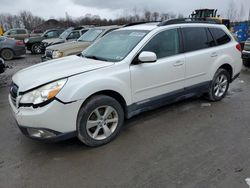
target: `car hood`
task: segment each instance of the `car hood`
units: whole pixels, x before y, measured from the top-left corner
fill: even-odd
[[[18,72],[14,75],[12,79],[15,84],[19,86],[19,92],[23,92],[53,81],[56,80],[68,77],[82,73],[92,71],[109,66],[112,66],[114,63],[89,59],[77,56],[69,56],[67,57],[58,59],[45,62],[46,63],[40,63],[36,65],[29,67]]]
[[[46,38],[41,36],[35,36],[37,37],[31,37],[27,39],[30,39],[28,40],[32,42],[35,41],[39,41],[40,42],[44,39]]]
[[[52,50],[58,50],[62,52],[66,51],[70,49],[78,48],[82,48],[84,49],[88,47],[88,45],[89,47],[91,43],[89,42],[83,42],[74,41],[70,42],[61,44],[54,45],[47,48],[47,49]]]

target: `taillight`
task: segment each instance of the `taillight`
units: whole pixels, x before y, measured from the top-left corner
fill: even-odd
[[[242,49],[240,44],[237,44],[236,47],[237,50],[241,52],[242,52]]]
[[[17,46],[24,45],[23,41],[16,41],[16,44]]]

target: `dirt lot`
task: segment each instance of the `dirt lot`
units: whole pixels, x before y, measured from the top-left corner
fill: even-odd
[[[29,55],[7,63],[15,67],[0,76],[0,187],[6,188],[23,187],[84,187],[88,188],[97,187],[134,187],[198,188],[249,188],[244,179],[250,177],[250,72],[244,68],[240,77],[232,84],[229,94],[223,101],[216,103],[209,103],[202,99],[193,99],[169,106],[150,112],[142,114],[126,122],[124,129],[119,137],[111,143],[103,147],[92,149],[81,144],[77,139],[73,139],[59,143],[47,144],[31,140],[22,135],[16,126],[7,100],[8,86],[12,74],[20,69],[39,62],[40,56]]]

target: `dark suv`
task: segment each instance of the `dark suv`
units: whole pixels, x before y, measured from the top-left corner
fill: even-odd
[[[52,29],[45,31],[41,36],[26,38],[24,41],[27,48],[27,50],[31,51],[34,54],[39,54],[44,52],[44,50],[39,46],[41,46],[41,42],[45,39],[59,38],[57,37],[59,37],[62,32],[63,34],[64,29]]]

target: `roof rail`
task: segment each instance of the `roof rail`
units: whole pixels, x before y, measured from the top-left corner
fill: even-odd
[[[134,26],[137,25],[151,23],[159,23],[159,21],[153,21],[145,22],[147,21],[144,21],[140,22],[135,22],[124,25],[124,27]]]
[[[204,18],[181,18],[179,19],[173,19],[164,21],[158,24],[158,26],[163,26],[177,24],[193,23],[201,23],[214,24],[218,24],[220,23],[216,21],[216,20]]]

